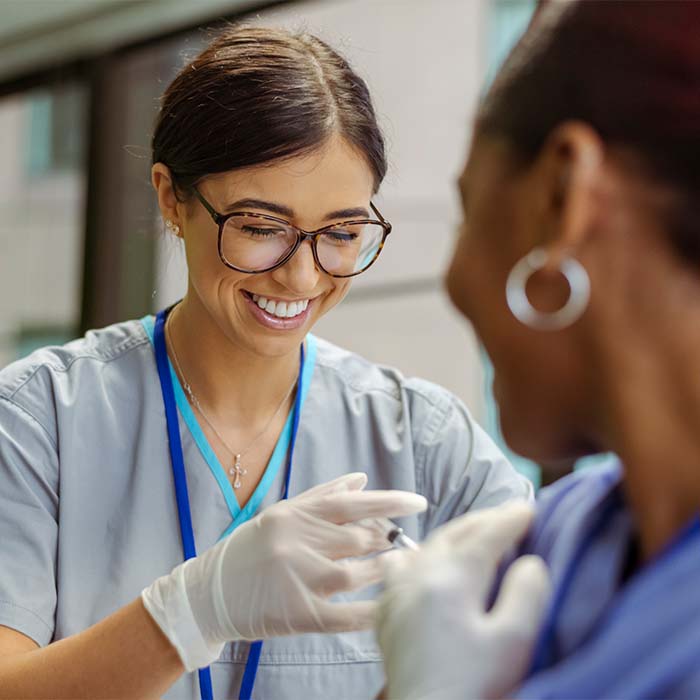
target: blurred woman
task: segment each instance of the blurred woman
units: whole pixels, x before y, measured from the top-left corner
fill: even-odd
[[[416,538],[464,510],[529,495],[530,490],[452,394],[427,382],[408,379],[309,334],[315,323],[346,296],[352,280],[376,261],[392,228],[372,201],[386,172],[384,144],[365,83],[336,52],[315,37],[265,29],[229,28],[183,70],[165,92],[154,135],[152,180],[167,229],[184,240],[189,274],[185,299],[159,314],[110,326],[64,347],[44,349],[0,372],[0,697],[213,697],[318,698],[369,698],[382,684],[381,660],[371,629],[375,605],[367,586],[381,578],[379,559],[364,556],[387,548],[386,531],[370,518],[399,516],[407,533]],[[364,487],[402,490],[361,493]]]
[[[382,614],[380,632],[387,659],[390,697],[435,699],[510,695],[526,698],[700,698],[700,519],[700,41],[700,2],[605,2],[549,3],[506,62],[480,108],[469,160],[460,181],[465,220],[447,282],[454,303],[471,320],[494,362],[503,431],[510,445],[526,457],[550,460],[610,451],[619,456],[606,465],[566,477],[541,493],[534,523],[520,550],[543,558],[551,575],[552,597],[547,605],[547,576],[540,559],[519,559],[509,571],[492,608],[487,603],[497,561],[528,528],[528,509],[509,509],[453,523],[394,578]]]

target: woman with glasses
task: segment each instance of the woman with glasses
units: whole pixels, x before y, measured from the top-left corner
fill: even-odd
[[[62,348],[44,349],[0,373],[0,697],[107,697],[226,698],[255,696],[263,698],[370,698],[382,686],[383,671],[371,628],[382,557],[366,557],[387,548],[387,518],[396,517],[409,536],[419,540],[437,525],[466,510],[530,495],[529,485],[516,474],[454,396],[427,382],[408,379],[311,335],[314,324],[344,298],[353,278],[375,263],[392,229],[372,201],[386,171],[384,145],[365,84],[339,55],[318,39],[263,29],[229,29],[179,74],[165,93],[153,138],[153,183],[166,228],[184,241],[188,266],[188,289],[183,301],[155,316],[110,326]]]

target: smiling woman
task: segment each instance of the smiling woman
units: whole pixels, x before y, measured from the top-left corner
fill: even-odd
[[[176,190],[177,174],[162,162],[154,164],[153,177],[164,219],[173,221],[184,239],[189,271],[188,292],[171,324],[174,341],[186,352],[184,339],[179,340],[177,316],[206,325],[197,332],[199,339],[208,338],[210,349],[220,344],[220,334],[250,363],[266,357],[287,357],[286,367],[281,368],[282,380],[267,366],[267,380],[272,384],[288,386],[296,372],[296,351],[311,326],[345,297],[351,282],[344,276],[361,273],[364,267],[357,262],[361,249],[367,247],[367,238],[375,258],[388,225],[367,218],[376,180],[364,154],[339,134],[330,134],[311,152],[284,158],[275,165],[267,163],[203,177],[187,199]],[[244,408],[248,414],[262,398],[258,382]],[[303,312],[291,320],[287,316],[289,304],[307,303]],[[264,310],[252,301],[253,293],[268,300]],[[364,223],[343,222],[348,213],[361,216]],[[199,366],[203,372],[211,371],[212,362],[202,362],[199,346]],[[306,243],[301,241],[305,230],[317,230]],[[213,362],[228,362],[220,353]],[[276,217],[279,213],[288,217],[290,222]],[[193,358],[183,364],[194,366]]]
[[[62,348],[44,349],[0,373],[0,559],[0,697],[251,697],[284,698],[373,697],[383,683],[382,661],[371,630],[382,558],[369,556],[388,547],[385,533],[366,523],[367,518],[398,517],[407,535],[418,540],[439,524],[468,509],[531,495],[528,483],[517,475],[456,398],[433,384],[405,377],[314,337],[309,331],[347,294],[352,279],[376,262],[392,228],[372,202],[386,172],[384,144],[365,83],[336,52],[315,37],[265,29],[231,28],[185,68],[166,91],[154,133],[152,180],[167,229],[184,240],[188,267],[187,293],[179,303],[157,315],[104,328]]]

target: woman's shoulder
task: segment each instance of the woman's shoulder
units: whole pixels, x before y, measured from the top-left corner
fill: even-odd
[[[345,391],[364,395],[368,397],[377,396],[399,403],[421,404],[445,412],[462,403],[460,399],[447,389],[427,380],[414,377],[407,377],[397,368],[370,360],[352,351],[340,347],[326,340],[313,336],[317,346],[316,364],[320,380],[341,387]]]
[[[622,479],[622,467],[617,457],[613,456],[599,464],[573,472],[541,490],[538,495],[535,521],[524,547],[525,551],[539,554],[547,560],[555,550],[573,548],[580,537],[581,531],[589,520],[595,517],[611,493],[618,490]]]
[[[61,374],[70,373],[81,360],[89,363],[106,364],[119,359],[136,347],[148,345],[149,340],[141,321],[132,320],[115,324],[99,329],[89,331],[82,337],[60,346],[50,346],[39,348],[27,356],[12,363],[0,371],[0,396],[9,396],[16,393],[38,373],[43,370],[53,374]]]
[[[360,443],[372,446],[373,460],[380,454],[377,443],[381,441],[387,446],[386,458],[377,460],[385,465],[404,454],[399,472],[404,475],[413,472],[415,481],[411,488],[426,496],[431,506],[422,519],[424,533],[473,507],[489,507],[512,498],[531,498],[532,488],[528,481],[517,473],[459,398],[446,389],[426,380],[406,377],[397,369],[376,363],[326,341],[317,340],[317,360],[314,381],[314,405],[329,422],[342,410],[347,411],[347,424],[353,426],[349,433]],[[357,440],[364,429],[367,440]]]
[[[55,404],[59,394],[67,401],[78,386],[95,388],[100,382],[112,379],[115,373],[133,376],[147,361],[145,354],[138,352],[138,348],[150,350],[148,337],[140,321],[132,320],[89,331],[82,337],[61,346],[51,346],[40,348],[0,370],[0,403],[9,403],[39,420],[41,415],[55,413]]]

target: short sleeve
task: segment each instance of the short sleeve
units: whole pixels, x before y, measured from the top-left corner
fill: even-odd
[[[466,511],[495,506],[512,499],[533,500],[534,494],[531,482],[517,472],[493,441],[472,417],[464,404],[454,396],[444,391],[437,392],[437,386],[429,392],[430,385],[423,388],[413,402],[413,421],[415,428],[416,442],[414,452],[422,490],[430,504],[425,520],[425,533]]]
[[[51,434],[27,411],[11,400],[0,397],[0,624],[14,629],[28,636],[42,646],[48,644],[53,636],[56,601],[56,559],[58,528],[58,463],[56,446]]]

